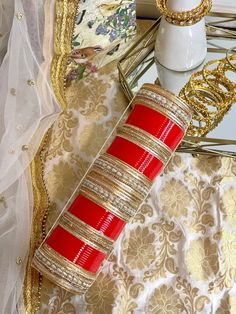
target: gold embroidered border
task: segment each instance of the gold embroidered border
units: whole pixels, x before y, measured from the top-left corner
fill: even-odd
[[[107,255],[111,250],[114,242],[113,240],[107,237],[103,234],[89,225],[85,223],[69,212],[65,212],[60,219],[59,224],[69,232],[87,244],[91,246],[97,250],[102,252]]]
[[[47,191],[45,186],[44,177],[44,157],[47,153],[47,150],[49,146],[50,137],[52,129],[50,129],[45,136],[37,153],[34,158],[30,166],[34,199],[34,208],[32,220],[32,226],[28,260],[26,268],[26,273],[24,283],[24,296],[25,310],[26,314],[31,314],[35,312],[39,309],[39,306],[41,294],[42,275],[40,274],[31,266],[34,254],[40,242],[42,242],[46,235],[45,225],[49,208],[50,202]]]
[[[165,165],[168,161],[170,158],[172,154],[172,152],[169,147],[157,138],[155,137],[151,134],[139,128],[132,125],[126,124],[125,123],[122,127],[118,128],[117,133],[117,135],[130,141],[141,147],[145,150],[149,152],[158,159]]]
[[[79,0],[57,0],[55,6],[55,20],[54,43],[54,56],[52,61],[51,70],[51,80],[54,91],[55,94],[59,103],[63,109],[67,109],[67,105],[64,92],[65,92],[65,83],[64,79],[67,65],[68,57],[71,53],[72,49],[71,44],[74,28],[74,22],[78,6]]]

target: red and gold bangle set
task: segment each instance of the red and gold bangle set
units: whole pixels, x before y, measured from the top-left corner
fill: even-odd
[[[107,150],[97,158],[82,182],[77,196],[70,206],[62,213],[53,229],[35,254],[33,266],[58,285],[74,293],[85,293],[95,280],[103,261],[110,253],[116,240],[127,223],[134,217],[143,201],[148,194],[156,177],[163,169],[168,162],[184,135],[191,120],[191,110],[181,99],[169,92],[155,85],[145,83],[133,100],[133,109],[123,126],[117,128],[117,135]]]

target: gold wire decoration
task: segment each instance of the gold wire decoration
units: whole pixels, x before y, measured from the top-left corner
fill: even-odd
[[[236,81],[231,81],[232,74],[236,74],[236,49],[232,47],[229,51],[225,46],[221,39],[227,40],[226,45],[229,44],[231,39],[236,40],[236,31],[229,29],[220,27],[222,23],[232,22],[236,20],[236,14],[222,14],[210,12],[210,15],[215,17],[213,26],[211,21],[206,24],[208,47],[208,53],[216,53],[226,57],[216,60],[212,60],[206,63],[202,70],[194,73],[187,83],[183,88],[180,94],[192,107],[194,112],[194,117],[185,137],[178,151],[196,154],[219,155],[228,157],[232,157],[236,156],[236,152],[230,152],[226,149],[230,146],[235,146],[236,151],[236,140],[227,138],[212,138],[206,137],[208,133],[216,127],[230,110],[231,106],[236,100]],[[156,35],[160,22],[160,17],[152,25],[141,38],[139,38],[125,55],[120,60],[118,64],[119,77],[121,85],[125,94],[130,101],[134,95],[136,88],[140,79],[149,72],[155,61],[153,54]],[[160,84],[158,77],[153,79],[158,86]]]
[[[235,71],[233,61],[236,60],[236,55],[229,56],[229,52],[227,52],[226,57],[219,60],[214,60],[207,62],[201,70],[192,74],[188,82],[180,92],[179,96],[191,106],[194,110],[193,119],[187,132],[187,136],[204,136],[217,126],[222,120],[224,116],[230,109],[232,105],[236,100],[236,83],[227,77],[227,71]],[[229,50],[233,52],[234,48]]]

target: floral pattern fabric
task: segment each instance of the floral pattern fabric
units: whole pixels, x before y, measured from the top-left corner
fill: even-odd
[[[41,303],[39,313],[69,313],[89,314],[160,313],[166,314],[187,313],[227,313],[234,314],[236,295],[236,226],[234,214],[236,203],[235,190],[236,160],[226,158],[196,157],[186,154],[175,154],[162,176],[158,178],[151,193],[132,223],[128,225],[116,244],[115,249],[96,280],[85,296],[72,295],[55,286],[47,280],[43,279]],[[45,175],[51,203],[47,225],[48,230],[82,176],[126,106],[127,102],[118,85],[116,69],[114,69],[101,72],[99,77],[93,76],[93,87],[90,91],[84,87],[84,103],[75,111],[73,102],[54,125],[52,138],[45,164]],[[96,104],[97,98],[93,92],[102,80],[104,90],[100,93],[102,110],[98,104],[90,111],[91,104]],[[86,84],[86,81],[74,83],[66,90],[66,96],[71,100],[78,93],[77,84]],[[53,139],[58,134],[67,139],[67,146],[62,141],[55,148]],[[83,93],[78,95],[83,100]],[[111,84],[111,77],[115,80]],[[92,76],[86,80],[91,81]]]
[[[232,314],[236,313],[236,219],[235,215],[236,203],[236,160],[227,158],[196,157],[186,154],[175,154],[162,176],[158,178],[149,196],[132,222],[127,226],[117,242],[108,262],[104,266],[96,281],[84,296],[70,294],[44,278],[40,288],[38,313],[47,314],[154,314],[201,313]],[[107,66],[87,77],[82,81],[74,80],[65,90],[68,106],[53,126],[46,156],[44,156],[44,177],[50,201],[49,213],[47,218],[46,229],[50,228],[58,215],[119,118],[127,105],[127,101],[119,86],[116,68]],[[145,28],[147,24],[140,24]]]

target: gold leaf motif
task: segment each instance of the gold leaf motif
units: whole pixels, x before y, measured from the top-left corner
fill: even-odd
[[[89,313],[96,314],[112,313],[112,309],[114,305],[115,300],[118,294],[118,289],[116,283],[114,279],[113,280],[110,274],[108,274],[100,273],[93,285],[91,286],[85,295],[86,309]]]
[[[147,217],[152,217],[153,215],[153,209],[150,205],[146,204],[143,204],[138,212],[135,216],[132,222],[137,222],[144,223]]]
[[[45,311],[44,309],[44,314],[76,314],[76,310],[72,303],[70,302],[71,300],[71,294],[64,290],[59,287],[55,287],[54,290],[53,296],[51,296],[48,302],[48,307]]]
[[[181,239],[182,235],[182,231],[176,229],[174,222],[168,222],[163,219],[161,219],[159,223],[152,224],[152,229],[158,232],[157,238],[159,242],[156,246],[156,255],[157,257],[153,265],[149,270],[144,272],[144,281],[153,281],[161,277],[166,277],[168,272],[173,274],[177,274],[178,268],[175,264],[174,258],[177,252],[177,247],[178,243]],[[171,239],[175,239],[172,242]]]
[[[205,304],[210,303],[210,301],[208,297],[204,296],[198,296],[200,297],[196,298],[195,303],[195,307],[197,312],[200,312],[204,309],[205,305]]]
[[[122,89],[119,84],[117,91],[114,97],[113,104],[114,102],[114,110],[120,113],[124,111],[128,105],[128,101],[127,98],[124,93]]]
[[[80,151],[84,152],[88,155],[94,157],[95,157],[99,150],[102,146],[106,137],[108,132],[104,127],[103,125],[94,124],[90,124],[86,126],[85,126],[82,132],[81,133],[79,140],[80,147]]]
[[[164,173],[174,172],[176,169],[180,169],[183,165],[182,158],[181,160],[181,155],[177,153],[176,152],[169,162],[164,170]]]
[[[130,289],[130,296],[132,296],[132,298],[135,298],[133,299],[137,298],[140,293],[143,289],[143,285],[141,283],[137,283],[133,285],[132,285]]]
[[[231,314],[230,307],[229,299],[229,295],[228,295],[222,299],[220,303],[220,305],[217,310],[216,313],[217,314]]]
[[[211,199],[212,196],[216,191],[215,187],[211,186],[207,186],[207,185],[204,181],[200,181],[196,178],[192,178],[193,188],[192,192],[194,207],[194,209],[192,213],[192,220],[190,224],[189,225],[190,229],[191,229],[196,232],[200,232],[203,234],[205,234],[208,227],[210,227],[214,226],[214,219],[211,213],[212,208]]]
[[[147,314],[175,314],[182,313],[183,307],[182,308],[180,297],[178,293],[171,287],[165,286],[167,285],[163,285],[159,288],[156,288],[152,294],[148,301],[147,310]]]
[[[206,305],[210,303],[209,297],[205,296],[198,296],[199,292],[199,289],[195,287],[192,287],[190,283],[185,279],[180,277],[177,278],[176,289],[180,291],[179,292],[181,296],[182,302],[182,304],[184,308],[186,313],[190,314],[194,314],[203,310]]]
[[[69,198],[78,182],[78,177],[74,170],[73,169],[69,164],[69,163],[61,160],[58,164],[54,164],[52,170],[48,173],[47,182],[47,187],[51,197],[54,200],[58,200],[63,201]],[[60,179],[63,178],[63,181]]]
[[[204,175],[211,176],[216,175],[216,174],[220,169],[222,164],[221,163],[221,158],[219,157],[214,157],[198,156],[197,158],[193,158],[193,163],[199,172]]]
[[[220,305],[216,312],[216,314],[232,314],[236,313],[236,296],[226,294],[222,300],[221,299]]]
[[[72,130],[77,127],[78,127],[78,118],[74,117],[72,111],[66,111],[61,114],[61,115],[56,121],[54,124],[53,129],[51,141],[51,145],[49,147],[49,151],[47,155],[47,159],[51,159],[57,156],[61,156],[66,152],[72,152],[73,148],[71,142]]]
[[[128,266],[133,269],[139,269],[139,270],[147,268],[156,258],[154,241],[155,243],[155,235],[153,232],[149,231],[148,227],[141,228],[143,227],[138,226],[138,227],[130,231],[123,242],[123,248],[122,252],[125,260]]]
[[[135,309],[137,309],[138,305],[135,301],[135,300],[138,296],[144,289],[144,285],[140,283],[134,283],[134,277],[128,274],[127,270],[126,272],[122,267],[120,267],[115,263],[113,266],[113,277],[117,278],[118,281],[119,279],[119,289],[120,287],[119,296],[117,302],[116,314],[121,314],[128,313],[133,314]],[[114,256],[114,261],[116,261],[116,259]]]
[[[220,206],[222,211],[224,214],[224,218],[225,220],[230,226],[235,227],[236,225],[236,188],[231,188],[226,190],[225,190],[223,195],[221,198]]]
[[[216,275],[219,269],[218,254],[218,248],[216,243],[212,243],[209,238],[204,239],[200,239],[191,241],[189,247],[189,248],[186,252],[186,265],[191,275],[197,280],[207,280],[211,275]]]
[[[182,181],[173,178],[165,184],[160,193],[160,197],[161,209],[165,212],[171,217],[177,217],[186,216],[187,214],[187,209],[191,202],[191,197],[190,193],[188,189],[183,183]]]
[[[220,263],[220,270],[219,275],[214,282],[210,283],[209,287],[209,291],[214,289],[214,291],[222,290],[225,288],[229,289],[233,287],[235,283],[236,279],[236,232],[232,232],[225,229],[223,229],[220,234],[221,238],[220,240],[221,244],[221,257],[219,261]]]
[[[67,101],[70,105],[70,108],[75,108],[73,109],[78,110],[81,114],[91,119],[99,119],[104,116],[108,115],[108,105],[106,106],[105,104],[107,100],[106,94],[108,90],[111,85],[100,76],[99,78],[92,74],[91,74],[82,81],[77,82],[73,82],[66,90],[66,95]]]
[[[178,268],[175,266],[175,262],[173,258],[171,257],[167,257],[169,258],[166,258],[165,264],[166,270],[170,272],[171,273],[176,274],[178,272]]]

